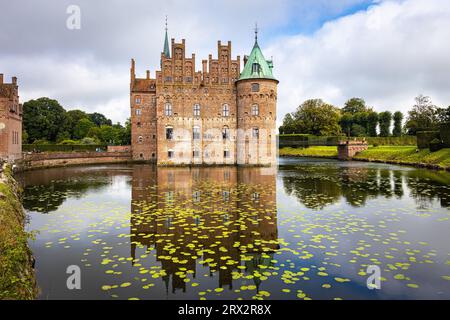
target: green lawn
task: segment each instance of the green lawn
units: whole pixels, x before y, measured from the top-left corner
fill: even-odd
[[[279,150],[279,156],[313,157],[317,157],[336,158],[338,153],[337,152],[337,146],[313,146],[308,148],[298,148],[284,147]]]
[[[369,161],[378,161],[396,163],[400,164],[415,165],[421,164],[428,165],[436,165],[445,168],[450,168],[450,147],[436,152],[431,152],[427,149],[417,151],[417,146],[378,146],[376,147],[369,147],[369,149],[358,154],[354,158],[354,160]],[[333,146],[313,146],[315,147],[303,148],[296,148],[286,147],[279,150],[279,156],[316,157],[337,158],[337,147]]]
[[[435,152],[431,152],[427,149],[417,151],[417,147],[413,146],[380,146],[378,147],[372,147],[367,150],[360,153],[354,157],[355,160],[378,161],[387,161],[402,164],[423,164],[438,165],[444,168],[450,167],[450,148],[446,148]]]

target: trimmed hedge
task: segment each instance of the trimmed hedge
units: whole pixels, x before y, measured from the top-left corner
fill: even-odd
[[[35,151],[42,152],[69,152],[92,151],[96,151],[98,147],[103,150],[107,149],[107,145],[72,145],[50,144],[43,144],[39,145],[29,144],[23,144],[21,149],[25,152],[31,152]]]
[[[367,137],[365,138],[369,145],[378,145],[382,146],[386,145],[401,146],[416,146],[417,144],[417,140],[416,136],[412,136],[406,135],[405,136],[397,137]]]
[[[430,147],[430,142],[435,139],[437,139],[441,140],[440,137],[440,132],[438,131],[418,131],[417,134],[417,145],[419,149],[426,149]]]

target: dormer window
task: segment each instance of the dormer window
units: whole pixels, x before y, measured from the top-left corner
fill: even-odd
[[[259,73],[260,71],[260,64],[257,63],[253,63],[252,66],[252,73]]]

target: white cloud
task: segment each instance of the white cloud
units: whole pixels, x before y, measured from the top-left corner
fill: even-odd
[[[406,111],[412,106],[414,97],[421,93],[431,96],[436,104],[444,106],[450,105],[450,43],[448,39],[450,35],[450,4],[443,0],[407,0],[403,1],[383,1],[365,10],[327,23],[319,30],[310,36],[297,35],[278,39],[265,50],[265,54],[275,58],[275,72],[280,81],[278,117],[280,122],[287,112],[291,112],[306,99],[318,97],[341,107],[345,101],[353,96],[362,97],[377,110]]]

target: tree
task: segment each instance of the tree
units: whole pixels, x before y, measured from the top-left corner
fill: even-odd
[[[64,108],[55,100],[43,97],[36,100],[31,100],[24,103],[23,108],[23,125],[24,129],[28,134],[28,142],[31,143],[37,140],[43,139],[54,142],[65,133],[65,128],[67,124],[67,117]]]
[[[74,126],[73,137],[76,139],[81,139],[87,137],[88,134],[90,129],[96,125],[93,122],[87,118],[83,118],[78,121],[79,122]]]
[[[296,132],[317,135],[336,135],[340,134],[341,130],[339,123],[340,112],[339,109],[329,104],[324,103],[321,99],[312,99],[310,100],[306,100],[303,104],[299,106],[294,114],[294,120]]]
[[[393,117],[394,121],[394,125],[393,132],[392,132],[394,136],[399,137],[401,136],[403,131],[402,126],[403,116],[402,112],[398,111],[394,113]]]
[[[344,107],[342,108],[343,113],[348,113],[353,114],[357,113],[366,112],[369,110],[366,106],[366,103],[364,99],[360,98],[351,98],[346,102]]]
[[[105,115],[95,112],[93,113],[88,115],[91,121],[94,123],[99,127],[103,125],[112,126],[112,121],[104,116]]]
[[[390,125],[391,127],[392,116],[391,112],[387,111],[383,112],[382,111],[379,115],[380,135],[382,137],[388,137],[390,134]]]
[[[378,115],[379,114],[373,111],[369,111],[371,112],[368,112],[367,121],[367,132],[370,137],[376,137],[377,135],[377,127],[379,119]]]
[[[353,123],[351,129],[351,136],[356,137],[361,137],[366,135],[366,131],[365,127],[362,126],[356,123]]]
[[[408,130],[408,134],[415,135],[417,131],[424,130],[432,130],[437,128],[439,122],[437,106],[433,105],[431,98],[427,96],[420,95],[415,98],[416,103],[413,107],[408,113],[408,117],[405,126]]]
[[[339,121],[343,134],[344,132],[347,136],[351,136],[351,132],[353,123],[353,117],[350,113],[346,113],[340,118],[340,123]]]
[[[450,106],[446,108],[438,108],[437,112],[438,114],[438,119],[439,123],[443,123],[450,122]]]
[[[77,125],[81,119],[89,119],[89,117],[84,111],[78,110],[70,110],[66,112],[67,118],[67,124],[66,129],[69,133],[71,139],[78,139],[75,134],[75,129]]]
[[[282,134],[291,134],[295,133],[295,122],[291,114],[292,113],[289,113],[285,115],[282,126],[279,127],[279,132]]]

